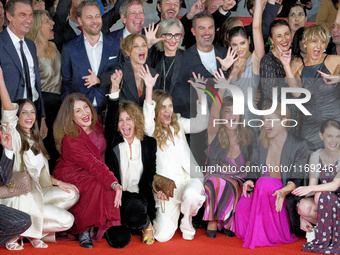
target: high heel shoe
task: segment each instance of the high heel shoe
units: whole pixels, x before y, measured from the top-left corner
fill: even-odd
[[[154,228],[152,227],[150,228],[148,228],[142,231],[143,232],[142,241],[144,244],[151,245],[154,243],[155,239],[154,237],[151,238],[144,235],[145,234],[144,231],[153,231]]]
[[[18,244],[19,237],[17,237],[12,241],[10,241],[6,243],[6,248],[9,250],[15,251],[16,250],[22,250],[24,249],[23,246]]]
[[[216,238],[217,234],[217,230],[206,230],[206,234],[208,238]]]
[[[40,239],[31,239],[27,237],[27,238],[30,242],[34,248],[48,248],[48,245]]]

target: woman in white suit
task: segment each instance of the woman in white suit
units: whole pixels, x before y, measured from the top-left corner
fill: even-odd
[[[198,114],[196,118],[190,119],[183,118],[178,114],[173,113],[172,99],[169,93],[165,91],[159,90],[151,91],[154,85],[158,76],[152,77],[147,66],[146,69],[142,68],[141,75],[145,83],[146,89],[146,96],[143,108],[145,123],[145,130],[147,135],[152,136],[157,140],[157,166],[156,173],[174,180],[177,187],[174,191],[174,197],[165,202],[165,207],[162,211],[161,200],[167,200],[163,193],[157,194],[156,207],[156,218],[154,221],[155,239],[161,242],[167,241],[171,239],[177,229],[180,212],[184,215],[180,225],[183,239],[190,240],[194,239],[195,230],[192,225],[192,216],[195,216],[205,200],[203,181],[203,175],[200,171],[196,172],[194,168],[197,164],[192,155],[186,139],[185,134],[203,131],[207,127],[209,116],[201,113],[201,105],[207,105],[207,101],[206,96],[202,90],[197,89],[199,99],[197,104]],[[195,88],[199,85],[193,83]]]
[[[48,155],[39,133],[36,115],[36,110],[34,105],[30,100],[24,99],[19,99],[16,103],[12,104],[4,82],[1,66],[0,69],[0,92],[2,105],[3,106],[1,123],[4,130],[8,124],[10,133],[12,137],[13,149],[15,157],[14,162],[13,171],[27,170],[31,177],[32,181],[32,190],[28,193],[13,197],[4,199],[0,199],[0,203],[27,213],[31,216],[32,225],[20,237],[27,237],[35,248],[46,248],[49,246],[43,241],[55,241],[54,233],[67,230],[73,225],[74,217],[67,210],[78,201],[79,195],[78,189],[73,185],[65,183],[50,176],[48,165]],[[22,250],[23,246],[18,244],[18,237],[6,243],[6,248],[10,250]]]

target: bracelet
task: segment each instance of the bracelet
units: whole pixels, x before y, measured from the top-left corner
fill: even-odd
[[[118,182],[114,182],[111,187],[112,187],[113,190],[115,190],[115,187],[120,184]]]

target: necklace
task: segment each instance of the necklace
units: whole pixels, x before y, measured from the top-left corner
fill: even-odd
[[[171,63],[166,73],[165,68],[166,70],[165,65],[165,57],[164,55],[163,62],[163,76],[164,74],[163,83],[163,90],[167,90],[165,89],[166,85],[166,79],[175,61],[175,56]]]
[[[45,54],[48,55],[49,55],[49,53],[48,49],[45,49]]]

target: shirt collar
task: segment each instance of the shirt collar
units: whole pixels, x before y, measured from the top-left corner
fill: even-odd
[[[103,43],[103,35],[101,31],[100,33],[100,37],[98,41],[93,47],[96,47],[99,43]],[[86,43],[90,44],[89,40],[87,39],[85,35],[84,36],[84,43]]]
[[[123,38],[125,38],[129,35],[132,34],[126,29],[128,28],[124,27],[123,32]]]
[[[15,35],[10,29],[8,26],[7,28],[6,28],[9,35],[13,43],[13,45],[15,45],[19,43],[20,41],[21,40],[25,41],[23,37],[23,39],[21,39]]]
[[[131,145],[136,145],[140,144],[140,140],[135,136],[133,141]],[[129,144],[126,138],[124,136],[123,138],[125,143],[128,144]]]

